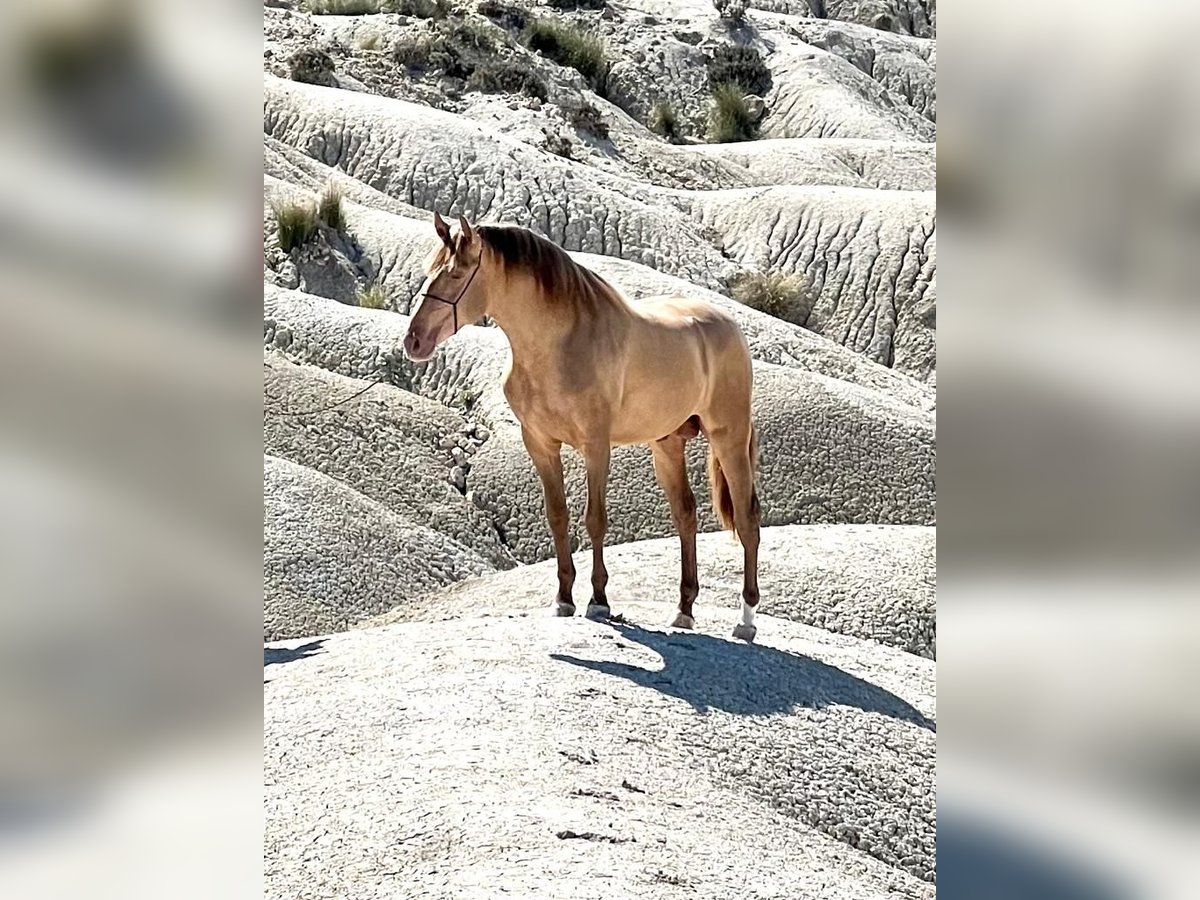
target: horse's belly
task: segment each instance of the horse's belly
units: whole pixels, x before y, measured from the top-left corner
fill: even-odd
[[[694,392],[687,390],[676,390],[628,396],[614,419],[611,441],[615,444],[629,444],[648,443],[672,434],[699,410],[699,397],[690,396]]]

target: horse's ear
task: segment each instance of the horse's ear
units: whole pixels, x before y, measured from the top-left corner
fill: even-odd
[[[449,249],[453,250],[449,226],[442,218],[438,212],[434,210],[433,217],[435,229],[439,237],[442,241]]]
[[[460,215],[459,220],[460,227],[465,243],[468,245],[474,241],[475,237],[475,233],[472,227],[465,217]]]

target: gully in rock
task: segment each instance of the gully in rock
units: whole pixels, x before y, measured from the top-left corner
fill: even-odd
[[[512,356],[503,390],[521,425],[523,440],[543,484],[546,510],[558,562],[557,614],[573,615],[574,565],[570,553],[561,448],[564,443],[580,451],[588,470],[586,524],[593,548],[592,595],[586,615],[606,619],[610,614],[603,549],[607,521],[606,495],[612,445],[648,443],[657,478],[667,496],[681,543],[682,577],[676,627],[693,628],[693,604],[699,591],[696,554],[696,502],[687,478],[685,442],[703,432],[709,441],[709,474],[715,510],[723,526],[732,529],[744,548],[743,618],[733,635],[752,641],[759,595],[757,576],[760,509],[755,483],[758,449],[751,413],[753,372],[747,343],[731,316],[708,303],[676,296],[647,298],[633,304],[597,274],[575,263],[559,246],[521,227],[493,225],[472,226],[461,216],[456,234],[436,212],[433,221],[441,243],[431,257],[403,348],[412,360],[425,361],[462,326],[489,315],[509,338]]]

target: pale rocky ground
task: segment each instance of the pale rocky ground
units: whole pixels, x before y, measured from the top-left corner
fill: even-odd
[[[611,64],[603,98],[579,74],[529,51],[465,0],[451,16],[482,29],[547,81],[547,99],[469,91],[461,79],[418,76],[393,60],[395,42],[435,28],[427,19],[393,14],[317,16],[286,0],[264,8],[264,600],[268,897],[933,897],[935,876],[935,449],[936,405],[935,8],[924,0],[751,0],[744,26],[730,26],[703,0],[635,0],[555,13],[603,36]],[[754,646],[729,640],[740,602],[741,549],[711,516],[702,441],[691,442],[688,461],[700,510],[698,631],[667,630],[678,592],[678,542],[644,447],[616,449],[610,491],[610,599],[625,625],[549,618],[555,571],[539,485],[501,390],[508,343],[495,327],[466,327],[427,364],[411,364],[399,349],[433,238],[430,211],[525,225],[551,237],[633,299],[682,292],[722,306],[737,318],[755,358],[755,414],[762,446],[762,613]],[[703,144],[709,54],[731,40],[758,49],[771,73],[759,141]],[[331,180],[343,191],[346,224],[286,253],[279,248],[272,203],[309,199]],[[807,311],[803,326],[780,321],[731,300],[730,278],[755,269],[803,276]],[[583,466],[570,450],[565,456],[577,568],[576,599],[586,601],[591,555],[582,526]],[[335,69],[327,87],[289,80],[287,56],[309,46],[328,52]],[[656,101],[671,101],[689,136],[673,145],[645,127]],[[565,110],[592,102],[610,131],[605,140],[574,129]],[[371,284],[383,289],[388,309],[358,308],[355,293]],[[566,142],[570,160],[546,148]]]
[[[744,645],[725,638],[735,614],[691,634],[656,630],[661,603],[628,605],[629,625],[601,625],[584,619],[554,620],[539,614],[398,625],[273,645],[266,652],[266,874],[271,897],[693,897],[808,898],[933,897],[935,807],[934,663],[915,655],[788,622],[763,618],[759,644]]]

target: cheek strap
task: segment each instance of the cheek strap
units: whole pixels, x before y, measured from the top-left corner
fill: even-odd
[[[452,336],[457,334],[459,327],[457,312],[457,306],[469,288],[479,270],[482,261],[476,263],[463,286],[452,300],[427,292],[422,296],[447,304],[452,308],[454,330],[453,328]]]

